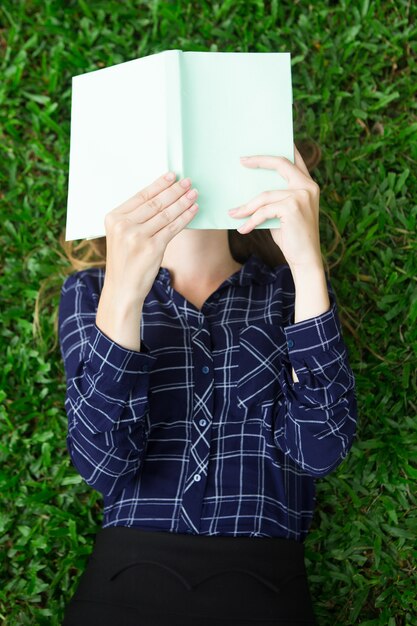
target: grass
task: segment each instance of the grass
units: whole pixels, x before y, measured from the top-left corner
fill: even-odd
[[[358,436],[349,456],[333,474],[317,482],[317,508],[306,546],[307,568],[319,626],[353,624],[391,626],[417,624],[416,577],[417,513],[416,351],[417,287],[416,239],[417,103],[416,98],[417,4],[407,1],[279,2],[255,0],[215,2],[99,2],[50,0],[32,1],[4,0],[0,8],[0,71],[1,291],[2,297],[0,415],[0,489],[3,504],[0,511],[0,620],[6,625],[57,625],[83,571],[102,517],[102,496],[85,485],[71,464],[65,447],[66,417],[64,407],[65,381],[59,349],[54,335],[60,286],[65,276],[66,261],[59,248],[58,237],[65,224],[69,148],[71,76],[170,48],[207,51],[291,51],[293,67],[295,139],[312,138],[322,147],[323,159],[312,175],[321,187],[321,243],[331,266],[331,277],[345,324],[345,340],[356,379],[359,408]],[[42,338],[33,332],[34,303],[42,281],[47,278],[50,292],[41,314]],[[332,249],[334,222],[342,237]]]

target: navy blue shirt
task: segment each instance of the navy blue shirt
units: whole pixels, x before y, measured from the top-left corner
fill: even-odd
[[[161,267],[144,302],[140,327],[141,351],[125,349],[102,332],[94,323],[106,269],[92,268],[69,274],[62,287],[59,309],[59,336],[67,383],[65,407],[68,418],[67,447],[72,462],[84,481],[104,496],[103,526],[136,526],[146,530],[215,535],[283,537],[303,541],[311,523],[315,501],[315,479],[332,472],[346,456],[354,440],[357,418],[355,383],[342,334],[334,292],[326,274],[331,309],[322,314],[294,324],[295,286],[288,264],[270,268],[255,253],[208,297],[200,311],[171,286],[169,269]],[[292,366],[300,382],[292,382]]]

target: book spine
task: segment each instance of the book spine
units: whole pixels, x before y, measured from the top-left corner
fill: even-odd
[[[183,131],[182,108],[182,73],[181,69],[183,56],[182,50],[171,50],[165,52],[166,88],[166,98],[167,154],[167,158],[168,168],[176,173],[178,180],[185,176],[184,170],[183,153]]]

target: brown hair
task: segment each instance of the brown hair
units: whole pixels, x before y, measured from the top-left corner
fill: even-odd
[[[228,234],[229,247],[234,260],[243,264],[251,254],[256,254],[268,265],[272,268],[287,262],[282,252],[274,241],[269,229],[255,229],[247,234],[240,234],[236,229],[229,229]],[[65,241],[65,229],[60,234],[59,241],[60,245],[69,263],[64,269],[65,274],[90,268],[105,268],[106,262],[106,236],[90,240],[84,239],[78,244],[74,241]],[[317,144],[309,140],[303,140],[295,143],[310,173],[321,160],[321,150]],[[34,331],[41,335],[39,320],[39,304],[49,279],[45,279],[42,283],[36,299],[34,318]],[[54,321],[55,343],[51,351],[56,349],[58,337],[58,322],[57,313]],[[329,270],[326,259],[322,253],[323,266],[328,274]],[[59,277],[62,284],[62,272]],[[52,293],[49,297],[54,297],[56,293]],[[340,238],[337,232],[337,242]],[[333,227],[337,230],[333,222]]]

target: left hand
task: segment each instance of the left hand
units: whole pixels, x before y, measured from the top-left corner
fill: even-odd
[[[262,167],[276,170],[288,183],[288,188],[284,190],[278,190],[266,191],[255,197],[247,203],[237,208],[231,216],[239,218],[252,215],[237,231],[246,234],[266,219],[275,217],[280,219],[280,228],[271,228],[270,231],[273,239],[281,250],[291,268],[303,267],[307,268],[323,266],[320,244],[319,225],[319,206],[320,188],[310,175],[306,166],[294,143],[295,164],[284,157],[276,156],[251,156],[247,161],[241,161],[242,165],[250,167]]]

